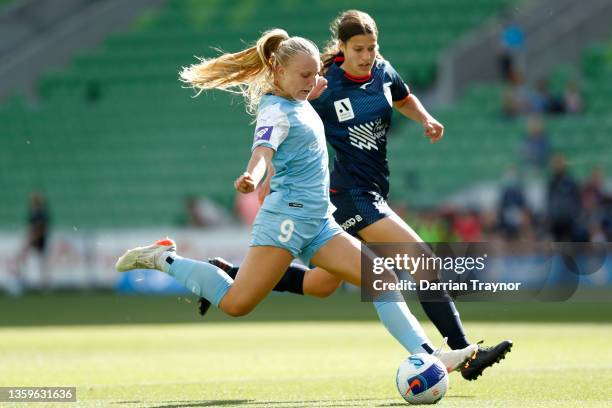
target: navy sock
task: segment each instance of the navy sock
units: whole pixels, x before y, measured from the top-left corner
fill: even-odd
[[[448,337],[448,344],[451,349],[459,349],[467,347],[470,344],[465,334],[459,314],[454,303],[448,294],[442,290],[435,290],[419,291],[418,289],[417,293],[422,307],[429,318],[436,327],[443,337]]]
[[[282,292],[288,292],[303,295],[303,283],[305,274],[308,269],[304,266],[293,262],[288,268],[283,276],[276,286],[273,289],[273,291]],[[239,267],[233,266],[227,273],[233,280],[236,277]]]

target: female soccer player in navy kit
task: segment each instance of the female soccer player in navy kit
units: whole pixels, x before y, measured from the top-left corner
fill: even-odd
[[[323,122],[306,99],[319,81],[320,59],[318,50],[312,42],[299,37],[289,37],[285,31],[278,29],[265,33],[255,46],[234,54],[225,54],[186,68],[181,75],[183,80],[198,90],[210,89],[235,90],[245,95],[248,111],[257,111],[257,120],[251,158],[244,173],[235,180],[235,188],[242,193],[251,193],[267,173],[272,175],[270,182],[273,192],[267,195],[253,225],[250,246],[245,259],[234,280],[215,265],[177,256],[175,243],[169,239],[161,240],[149,246],[130,249],[117,260],[116,269],[121,272],[136,269],[157,269],[168,273],[193,292],[206,299],[228,315],[239,316],[247,314],[272,290],[295,257],[318,266],[325,272],[356,285],[361,286],[361,254],[359,241],[342,230],[331,215],[333,208],[329,200],[329,180],[328,161]],[[411,353],[434,351],[421,326],[411,313],[398,292],[389,291],[374,296],[374,305],[381,320],[392,335]],[[436,352],[449,371],[461,367],[478,350],[474,344],[458,350]],[[386,278],[394,280],[393,271],[386,271]],[[365,253],[372,258],[376,255]]]
[[[389,171],[387,163],[387,138],[393,109],[422,125],[426,136],[434,143],[443,138],[444,128],[423,106],[388,61],[384,60],[378,51],[378,32],[375,22],[368,14],[355,10],[349,10],[339,15],[331,25],[332,37],[322,57],[327,89],[315,98],[311,96],[311,103],[323,121],[327,140],[336,152],[330,186],[331,200],[337,210],[332,214],[344,230],[366,242],[410,243],[423,241],[415,231],[390,209],[386,201],[389,190]],[[424,310],[443,336],[448,338],[449,347],[460,350],[469,345],[459,315],[451,298],[443,291],[428,291],[419,295]],[[320,268],[307,269],[293,263],[275,289],[321,297],[330,295],[341,282],[336,276]],[[483,370],[503,358],[512,346],[512,341],[504,341],[493,347],[479,347],[478,356],[462,369],[462,375],[469,380],[477,378]],[[212,261],[232,274],[231,266],[218,259]],[[200,310],[205,313],[207,305],[203,300]]]

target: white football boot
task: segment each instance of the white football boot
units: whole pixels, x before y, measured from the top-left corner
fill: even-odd
[[[447,338],[444,338],[443,345],[435,351],[433,355],[442,361],[449,373],[459,370],[464,367],[466,363],[474,358],[478,351],[478,344],[472,344],[462,349],[446,351],[443,350],[447,342]]]
[[[165,261],[160,256],[165,252],[176,252],[176,244],[171,238],[166,238],[157,241],[151,245],[143,247],[137,247],[126,251],[117,261],[115,267],[117,271],[124,272],[135,269],[155,269],[163,271],[161,262]]]

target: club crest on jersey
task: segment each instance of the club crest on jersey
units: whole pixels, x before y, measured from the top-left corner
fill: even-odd
[[[257,141],[264,140],[269,141],[271,137],[273,128],[273,126],[264,126],[257,128],[255,132],[255,142]]]
[[[346,121],[354,118],[355,116],[351,103],[348,97],[334,102],[334,106],[337,114],[338,120],[340,122]]]
[[[378,150],[377,140],[385,136],[388,125],[382,122],[380,118],[379,119],[363,124],[348,127],[349,138],[352,145],[362,150]]]
[[[375,79],[374,78],[372,79],[368,82],[365,83],[359,87],[360,89],[365,90],[366,90],[367,87],[373,83]]]

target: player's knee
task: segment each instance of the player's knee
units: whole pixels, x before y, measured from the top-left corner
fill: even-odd
[[[335,281],[322,282],[314,287],[309,289],[308,294],[315,297],[321,298],[325,298],[331,296],[336,290],[340,284],[340,280],[333,280]]]
[[[337,282],[330,282],[319,285],[315,288],[314,289],[311,294],[312,295],[319,298],[324,298],[328,297],[334,293],[339,286],[340,282],[339,281]]]
[[[244,316],[250,313],[256,306],[249,303],[243,302],[232,302],[231,304],[223,305],[222,311],[228,315],[232,317],[239,317]]]

